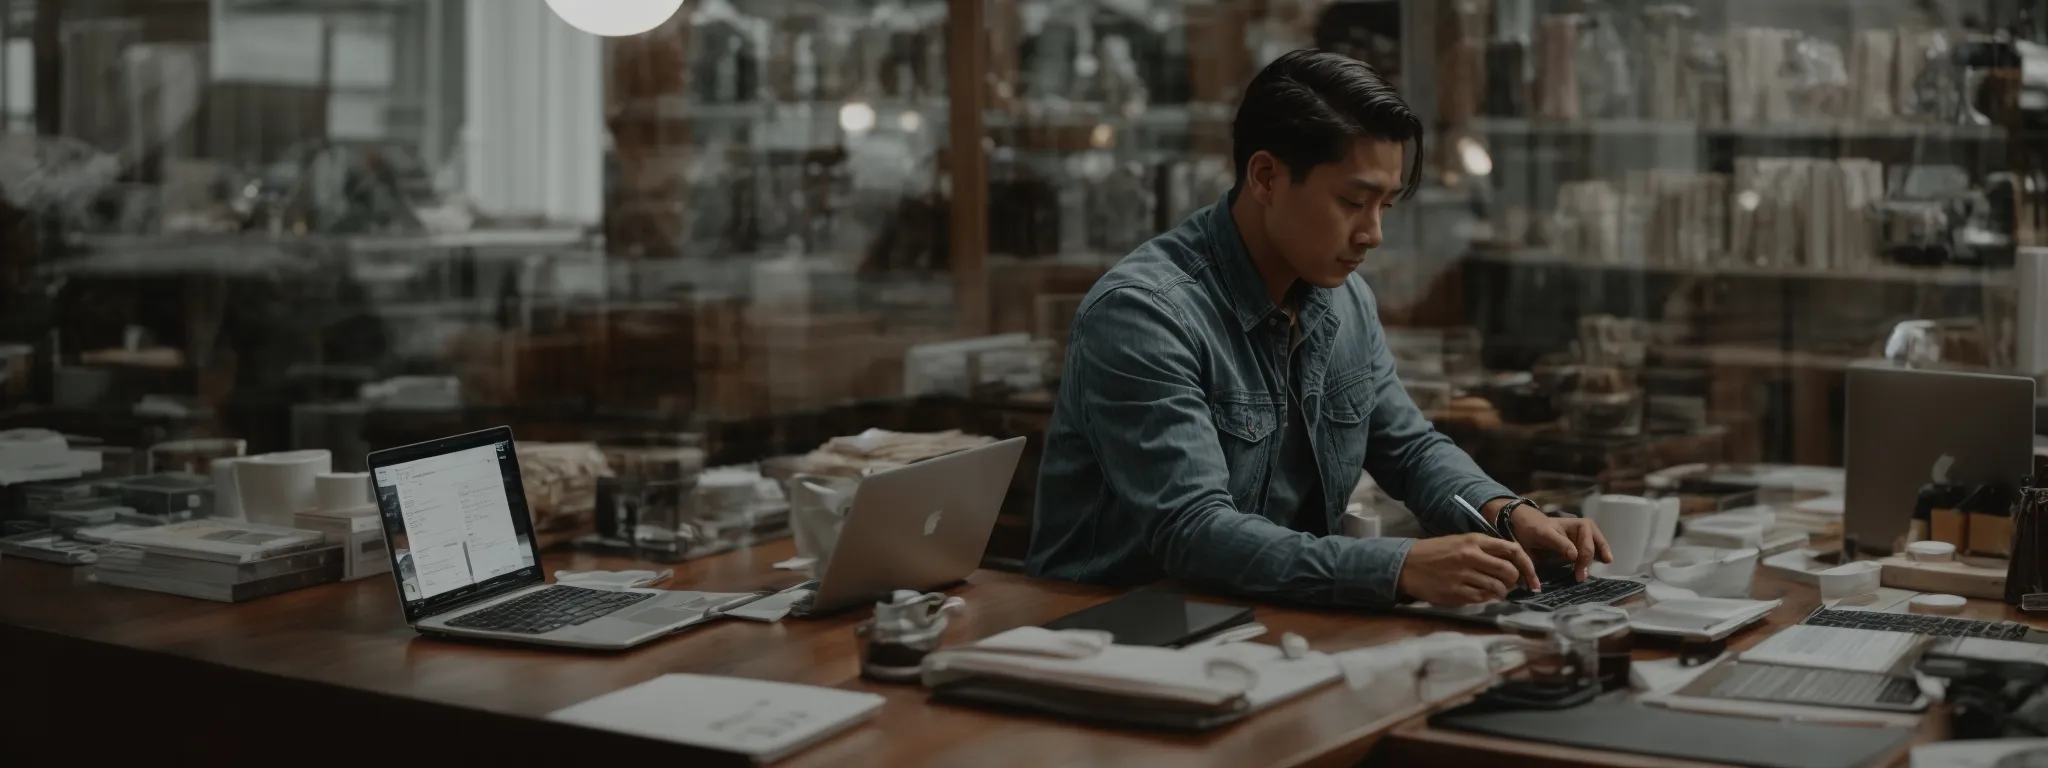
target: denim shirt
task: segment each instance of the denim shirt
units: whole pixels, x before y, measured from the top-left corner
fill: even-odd
[[[1027,571],[1038,576],[1122,586],[1168,578],[1241,594],[1314,604],[1382,607],[1395,601],[1398,577],[1412,539],[1321,537],[1290,528],[1305,510],[1272,508],[1269,498],[1320,499],[1324,531],[1340,531],[1339,518],[1362,470],[1369,470],[1387,493],[1406,502],[1427,532],[1437,535],[1478,531],[1480,526],[1451,499],[1459,495],[1476,507],[1509,494],[1424,418],[1397,378],[1371,290],[1356,274],[1336,290],[1297,286],[1301,365],[1297,382],[1288,375],[1289,320],[1269,297],[1231,216],[1232,193],[1127,256],[1096,283],[1079,307],[1043,455]],[[1309,468],[1282,465],[1284,428],[1293,417],[1305,419],[1314,460]],[[1292,383],[1303,413],[1288,413]]]

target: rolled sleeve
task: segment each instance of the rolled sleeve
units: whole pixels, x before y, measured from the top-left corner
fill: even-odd
[[[1168,301],[1146,288],[1112,290],[1084,309],[1076,324],[1067,375],[1081,377],[1080,407],[1087,437],[1114,500],[1109,513],[1136,516],[1145,549],[1169,577],[1254,597],[1272,597],[1323,604],[1384,605],[1392,602],[1408,540],[1364,540],[1314,536],[1236,509],[1228,490],[1230,474],[1201,380],[1200,346],[1185,329],[1190,327]]]
[[[1477,521],[1458,507],[1454,497],[1461,497],[1476,508],[1493,499],[1515,495],[1485,474],[1466,452],[1433,427],[1409,397],[1394,368],[1394,363],[1383,336],[1373,345],[1378,403],[1370,416],[1366,469],[1390,496],[1405,503],[1415,513],[1419,523],[1432,534],[1442,535],[1483,531]]]

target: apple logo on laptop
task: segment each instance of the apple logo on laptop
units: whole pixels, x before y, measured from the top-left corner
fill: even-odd
[[[925,520],[923,527],[923,535],[928,536],[933,535],[939,524],[944,511],[942,510],[932,512]]]

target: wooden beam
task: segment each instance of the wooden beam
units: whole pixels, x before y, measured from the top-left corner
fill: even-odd
[[[948,24],[949,154],[951,220],[949,230],[949,264],[953,274],[960,336],[985,335],[989,324],[987,164],[984,142],[983,108],[986,89],[986,40],[984,36],[984,0],[950,0]]]

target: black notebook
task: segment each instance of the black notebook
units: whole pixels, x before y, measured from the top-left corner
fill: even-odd
[[[1087,629],[1111,632],[1116,644],[1126,645],[1177,648],[1222,630],[1249,623],[1253,616],[1253,608],[1189,601],[1179,590],[1167,587],[1150,587],[1131,592],[1102,604],[1073,613],[1043,626],[1052,630]]]

